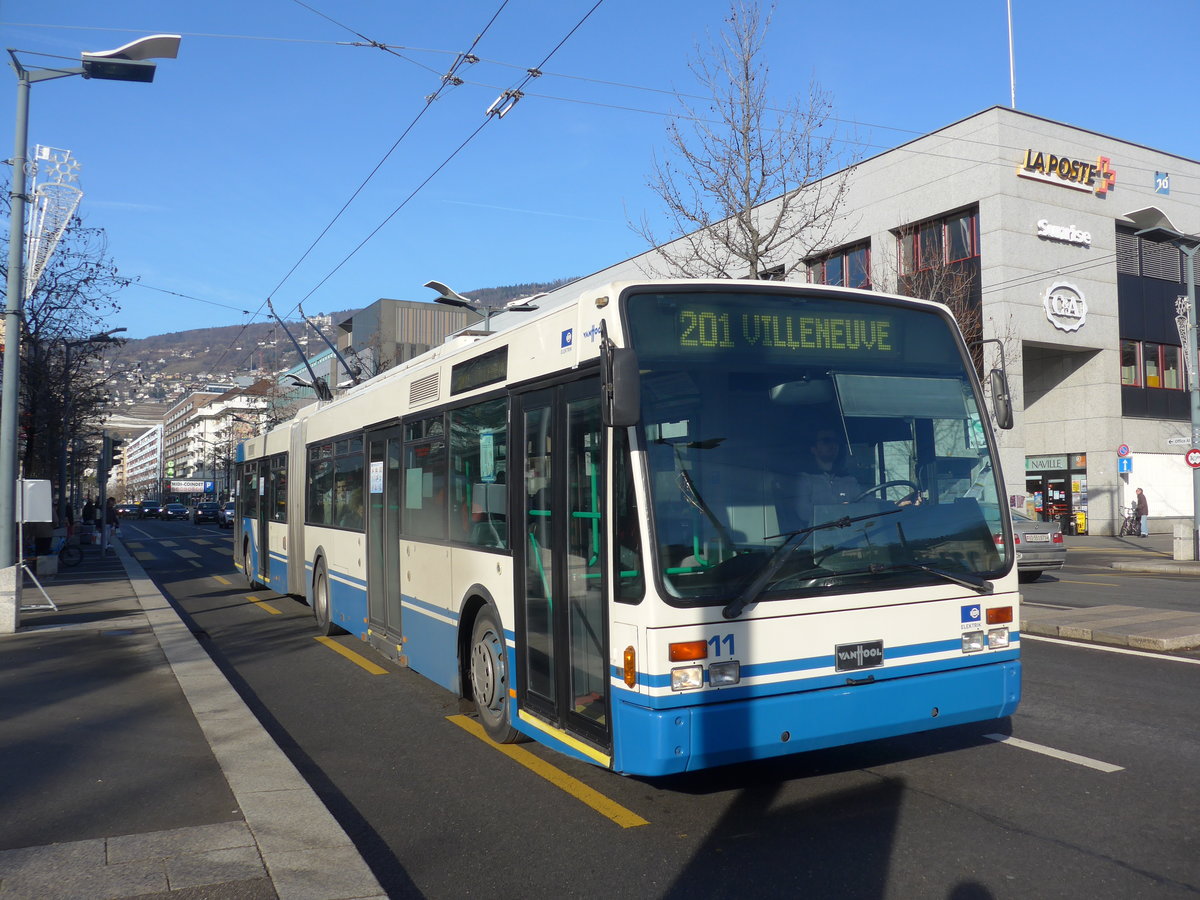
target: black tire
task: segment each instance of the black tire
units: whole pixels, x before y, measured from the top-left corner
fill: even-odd
[[[81,549],[78,545],[68,544],[63,547],[59,554],[59,561],[64,565],[68,567],[73,567],[79,564],[82,559],[83,554]]]
[[[469,647],[468,666],[472,695],[480,723],[492,741],[503,744],[516,743],[523,737],[511,724],[509,712],[509,688],[510,682],[507,649],[497,615],[491,607],[484,607],[476,618]]]
[[[255,579],[250,550],[250,541],[247,537],[243,542],[242,562],[243,564],[243,574],[251,590],[258,589],[258,585]]]
[[[325,565],[322,561],[317,563],[314,572],[312,594],[312,609],[318,632],[324,636],[329,636],[344,633],[343,629],[333,623],[330,599],[329,581]]]

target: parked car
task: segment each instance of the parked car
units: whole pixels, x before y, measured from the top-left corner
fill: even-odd
[[[206,501],[195,504],[192,514],[192,520],[194,524],[199,524],[204,521],[217,522],[221,506],[219,503]]]
[[[190,515],[189,508],[179,503],[170,503],[162,508],[161,517],[167,519],[180,519],[187,520]]]
[[[118,504],[116,508],[117,514],[120,518],[137,517],[139,514],[139,504]]]
[[[1063,569],[1066,559],[1066,549],[1059,520],[1043,521],[1032,519],[1015,509],[1011,509],[1019,582],[1032,582],[1038,579],[1043,571],[1050,569]]]
[[[236,517],[236,505],[235,501],[228,501],[218,510],[217,519],[218,525],[223,528],[232,528]]]
[[[160,503],[156,500],[142,500],[137,504],[138,508],[137,516],[139,519],[152,518],[160,518],[162,510]]]

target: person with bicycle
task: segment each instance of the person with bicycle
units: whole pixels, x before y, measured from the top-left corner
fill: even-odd
[[[1136,488],[1136,501],[1135,506],[1138,522],[1139,536],[1144,537],[1148,537],[1148,502],[1141,488]]]

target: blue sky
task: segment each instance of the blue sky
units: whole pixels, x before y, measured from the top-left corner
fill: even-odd
[[[79,51],[111,49],[145,33],[182,33],[179,59],[161,62],[153,86],[67,79],[33,85],[29,143],[69,149],[81,163],[82,216],[108,233],[109,250],[122,273],[142,282],[124,291],[110,327],[126,327],[130,337],[246,321],[269,294],[284,315],[302,301],[307,313],[363,307],[378,298],[430,299],[423,282],[436,278],[460,291],[586,274],[646,249],[626,219],[659,209],[645,182],[654,151],[662,151],[670,90],[695,91],[686,57],[729,10],[721,0],[603,0],[553,56],[508,116],[490,122],[418,192],[419,187],[484,122],[487,106],[547,56],[595,4],[595,0],[508,0],[474,51],[482,60],[460,73],[467,82],[442,94],[303,262],[288,274],[416,116],[455,57],[483,31],[503,0],[465,0],[436,4],[374,0],[209,0],[203,4],[148,0],[3,0],[3,46],[77,58]],[[782,0],[766,47],[773,95],[781,102],[815,78],[832,96],[836,114],[868,156],[1011,98],[1005,0],[845,0],[839,3]],[[1194,0],[1100,0],[1068,5],[1014,0],[1017,108],[1194,159],[1198,157],[1194,52],[1200,8]],[[6,67],[7,87],[0,89],[0,147],[11,148],[15,78]],[[395,53],[345,44],[362,39],[397,46]],[[24,65],[48,64],[23,54]]]

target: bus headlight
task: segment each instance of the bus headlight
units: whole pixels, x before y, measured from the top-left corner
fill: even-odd
[[[967,653],[983,651],[984,647],[984,632],[980,630],[970,631],[962,633],[962,652]]]
[[[703,666],[696,665],[671,669],[671,690],[676,691],[698,689],[703,686]]]
[[[988,646],[993,649],[1008,647],[1010,642],[1009,629],[1005,627],[988,630]]]
[[[714,687],[729,686],[740,682],[740,662],[732,661],[712,663],[709,667],[709,676],[710,686]]]

